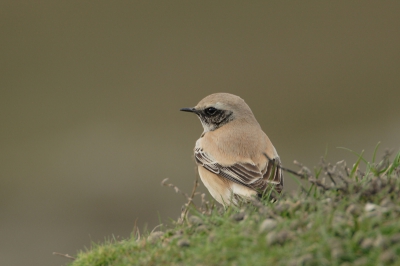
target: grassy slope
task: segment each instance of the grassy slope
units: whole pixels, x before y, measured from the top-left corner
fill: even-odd
[[[123,265],[399,265],[400,251],[400,152],[390,165],[387,157],[379,164],[367,163],[366,174],[357,170],[358,166],[364,159],[360,158],[352,169],[348,169],[343,162],[333,166],[324,162],[313,176],[304,176],[308,171],[303,167],[301,173],[309,186],[306,190],[292,195],[283,195],[277,203],[263,202],[255,202],[226,210],[212,208],[207,210],[205,206],[189,211],[189,216],[183,224],[175,223],[168,229],[151,233],[146,237],[137,235],[122,241],[111,241],[101,244],[94,244],[90,250],[80,253],[70,266]],[[330,174],[337,185],[332,185]]]

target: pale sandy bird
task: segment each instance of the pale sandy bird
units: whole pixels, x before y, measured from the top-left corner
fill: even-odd
[[[248,105],[240,97],[227,93],[216,93],[203,98],[194,108],[182,108],[181,111],[192,112],[198,116],[202,124],[204,131],[196,142],[194,153],[200,177],[212,196],[220,203],[224,205],[237,204],[239,198],[249,198],[253,196],[261,196],[269,188],[274,187],[276,191],[280,193],[283,187],[283,176],[278,155],[273,145],[258,123]]]

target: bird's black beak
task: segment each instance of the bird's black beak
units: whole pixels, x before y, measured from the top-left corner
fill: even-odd
[[[181,108],[180,111],[182,111],[195,113],[198,111],[194,108]]]

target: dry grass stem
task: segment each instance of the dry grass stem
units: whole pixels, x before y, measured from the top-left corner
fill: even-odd
[[[76,258],[71,256],[67,254],[57,253],[59,252],[53,252],[53,255],[61,256],[67,258],[71,260],[76,260]]]

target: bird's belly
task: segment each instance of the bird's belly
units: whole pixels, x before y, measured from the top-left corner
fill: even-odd
[[[256,192],[244,186],[235,183],[231,181],[217,175],[207,170],[201,166],[199,166],[198,169],[200,177],[203,183],[208,190],[212,197],[216,200],[221,204],[225,206],[232,204],[230,203],[237,204],[236,199],[234,196],[235,194],[247,198],[252,196],[256,194]]]
[[[233,193],[242,197],[243,198],[249,198],[253,196],[257,195],[256,191],[245,186],[235,183],[232,182],[231,189]]]
[[[217,175],[207,170],[201,166],[199,166],[198,169],[200,177],[203,183],[208,190],[212,197],[220,203],[224,205],[229,205],[229,204],[231,200],[231,192],[230,187],[229,180],[225,180]]]

